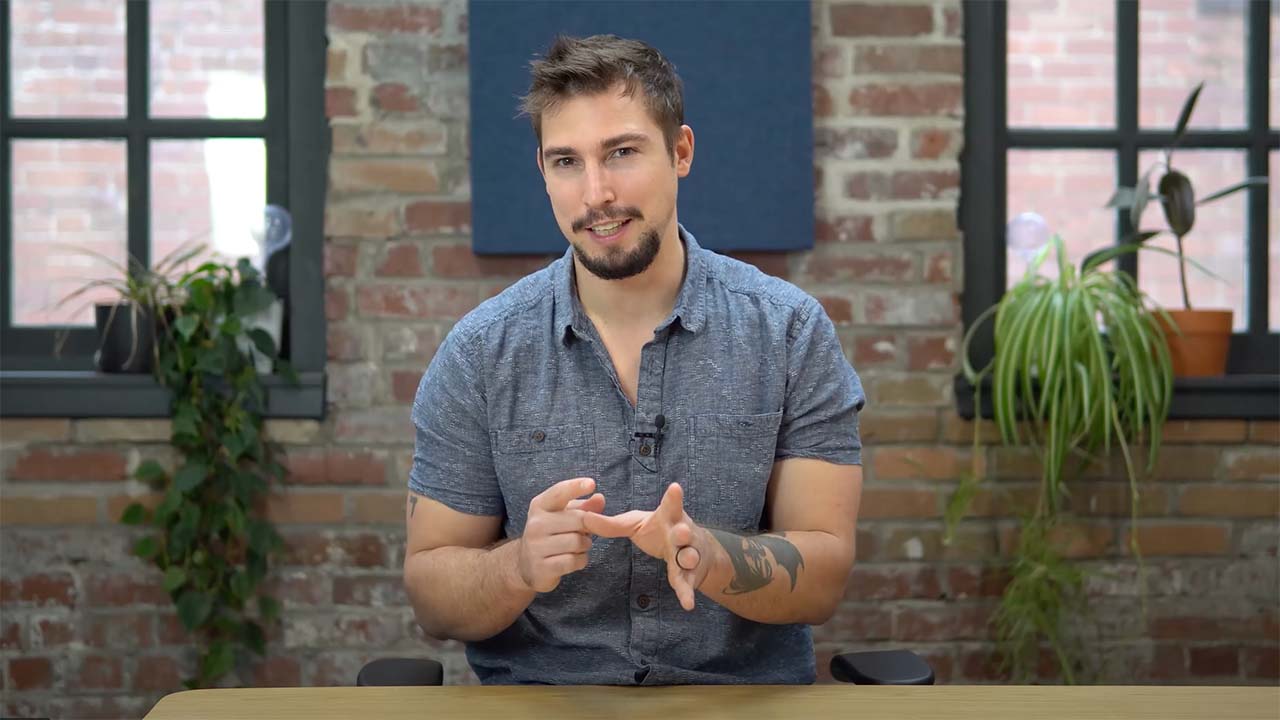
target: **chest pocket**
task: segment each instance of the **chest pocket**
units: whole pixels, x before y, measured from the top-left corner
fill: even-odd
[[[490,432],[495,469],[506,506],[508,533],[522,533],[527,517],[529,504],[533,498],[557,482],[576,477],[596,477],[594,432],[590,424],[579,425],[535,426]]]
[[[760,527],[782,414],[778,412],[759,415],[706,415],[691,418],[689,476],[687,483],[688,511],[691,518],[708,526],[733,531],[758,531]]]

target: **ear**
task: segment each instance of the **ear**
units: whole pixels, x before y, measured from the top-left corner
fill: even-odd
[[[677,136],[674,148],[675,162],[675,167],[678,177],[685,177],[689,175],[693,161],[695,140],[692,129],[687,125],[682,125]]]
[[[543,163],[542,150],[540,143],[536,148],[536,153],[535,162],[537,167],[545,182],[545,171]]]

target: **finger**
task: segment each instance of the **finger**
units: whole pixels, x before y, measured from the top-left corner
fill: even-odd
[[[681,521],[684,517],[683,502],[684,497],[682,487],[677,483],[672,483],[665,491],[658,510],[669,524],[673,525]]]
[[[589,555],[585,553],[566,553],[556,555],[546,558],[544,567],[556,575],[560,576],[585,569],[589,561]]]
[[[693,540],[693,532],[688,523],[681,522],[673,526],[670,533],[670,541],[673,546],[678,548],[691,545]]]
[[[601,537],[615,538],[620,537],[631,537],[636,530],[651,513],[645,511],[633,510],[614,516],[607,516],[594,513],[583,513],[582,518],[583,525],[588,532]]]
[[[573,510],[579,510],[598,513],[603,511],[605,506],[605,497],[600,493],[596,493],[590,497],[585,499],[574,499],[567,504],[566,509]]]
[[[540,541],[535,549],[536,554],[545,557],[552,557],[568,553],[583,552],[591,550],[591,538],[581,533],[557,533]]]
[[[685,571],[693,572],[698,569],[700,562],[700,554],[698,550],[691,546],[686,546],[680,548],[676,555],[676,559],[678,567]]]
[[[685,573],[681,571],[673,564],[668,564],[668,580],[670,585],[675,592],[680,603],[683,609],[687,611],[692,611],[695,606],[692,587]]]
[[[556,483],[533,498],[530,504],[531,509],[539,509],[545,511],[563,511],[573,499],[591,492],[596,488],[594,478],[580,477],[561,481]]]

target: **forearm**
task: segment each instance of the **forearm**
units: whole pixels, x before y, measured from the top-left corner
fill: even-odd
[[[510,626],[533,601],[537,594],[521,581],[517,564],[518,542],[507,542],[488,549],[445,547],[415,553],[406,558],[404,570],[405,585],[418,622],[429,635],[439,638],[471,642],[489,638]]]
[[[793,623],[821,624],[830,619],[842,597],[854,556],[853,544],[827,532],[817,531],[790,531],[745,537],[724,531],[703,529],[711,538],[703,545],[712,549],[710,570],[698,591],[740,616],[757,622],[778,624]]]

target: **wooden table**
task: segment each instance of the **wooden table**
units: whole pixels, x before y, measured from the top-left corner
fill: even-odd
[[[1018,720],[1128,718],[1163,720],[1190,718],[1245,720],[1277,720],[1280,716],[1280,687],[1184,687],[1128,686],[1069,687],[991,686],[930,686],[908,687],[838,685],[806,686],[679,686],[644,688],[584,686],[574,687],[495,687],[461,686],[395,688],[279,688],[182,691],[163,698],[145,718],[149,720],[189,720],[195,718],[244,718],[320,720],[331,718],[373,718],[427,720],[454,718],[503,720],[595,718],[652,720],[777,718],[781,719],[840,718],[907,720]]]

